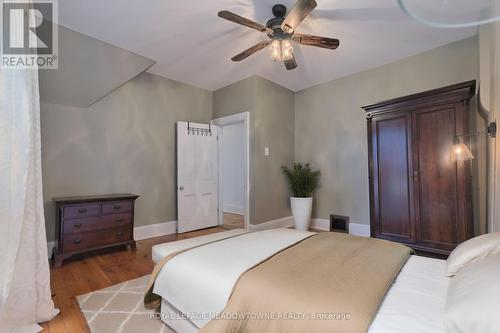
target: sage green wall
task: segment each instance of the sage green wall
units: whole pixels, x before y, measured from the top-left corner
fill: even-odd
[[[246,79],[242,80],[213,92],[213,112],[214,118],[218,118],[243,112],[249,112],[252,116],[255,111],[256,96],[257,92],[258,76],[253,76]]]
[[[170,80],[144,72],[88,108],[81,108],[50,104],[41,104],[43,182],[47,233],[49,241],[55,239],[55,223],[54,208],[50,198],[60,196],[130,192],[141,195],[136,204],[136,226],[140,226],[176,220],[175,123],[179,121],[208,122],[212,117],[212,92]]]
[[[295,125],[294,114],[294,92],[257,76],[256,105],[254,123],[254,137],[255,151],[254,166],[255,208],[254,220],[255,224],[290,216],[289,199],[290,195],[287,182],[281,171],[281,166],[286,165],[290,166],[294,161],[294,129]],[[264,147],[270,147],[270,156],[264,156]]]
[[[427,52],[376,68],[323,84],[298,92],[295,96],[295,156],[297,161],[311,162],[313,166],[322,169],[322,186],[316,194],[314,217],[328,219],[330,213],[350,216],[352,223],[369,224],[369,197],[366,118],[362,106],[397,97],[424,91],[478,78],[478,43],[477,36],[437,48]]]
[[[213,104],[214,119],[221,117],[242,112],[250,112],[250,184],[250,224],[258,224],[268,221],[291,216],[288,200],[289,194],[286,182],[281,173],[281,166],[293,164],[294,158],[294,93],[289,90],[257,76],[253,76],[224,88],[214,91]],[[264,156],[264,150],[267,146],[270,150],[270,156]]]

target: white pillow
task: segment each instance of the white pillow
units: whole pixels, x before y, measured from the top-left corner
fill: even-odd
[[[461,269],[467,265],[478,260],[486,258],[492,255],[500,254],[500,232],[492,233],[479,236],[466,241],[458,245],[450,255],[447,260],[447,276],[453,276]]]
[[[445,317],[444,321],[446,333],[500,333],[500,255],[496,255],[471,264],[460,271],[451,279],[449,286],[445,309]]]

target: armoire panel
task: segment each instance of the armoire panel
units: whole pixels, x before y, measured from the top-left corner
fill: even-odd
[[[380,119],[375,121],[376,127],[375,133],[378,144],[376,155],[377,164],[378,202],[378,231],[379,235],[392,236],[411,240],[412,236],[412,224],[410,206],[410,190],[408,182],[410,171],[408,145],[409,124],[410,118],[405,115],[386,119]]]
[[[459,220],[457,186],[457,163],[451,160],[450,150],[456,135],[455,107],[444,107],[420,110],[414,114],[414,134],[417,164],[419,174],[416,180],[418,193],[417,197],[418,205],[417,241],[431,243],[437,247],[447,248],[457,244],[458,240],[457,233],[457,224]]]

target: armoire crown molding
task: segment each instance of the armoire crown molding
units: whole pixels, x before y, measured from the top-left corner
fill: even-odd
[[[434,105],[438,101],[442,104],[459,102],[460,101],[466,101],[476,94],[476,81],[474,80],[464,82],[436,89],[387,100],[362,107],[367,113],[367,117],[377,114],[381,114],[387,112],[392,112],[398,109],[409,109],[423,107],[430,104]]]

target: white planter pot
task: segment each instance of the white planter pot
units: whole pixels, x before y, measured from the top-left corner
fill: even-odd
[[[297,230],[301,230],[308,231],[311,217],[313,198],[305,198],[291,197],[290,200],[295,229]]]

